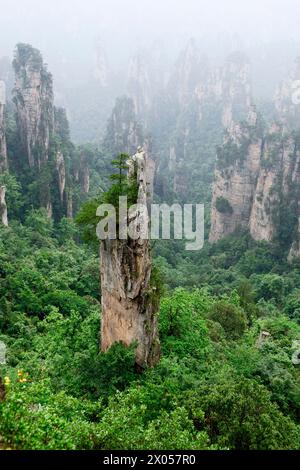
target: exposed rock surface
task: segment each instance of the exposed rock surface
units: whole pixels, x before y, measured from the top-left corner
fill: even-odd
[[[219,67],[212,67],[205,57],[201,55],[194,43],[190,42],[178,60],[176,72],[172,78],[168,90],[171,102],[176,104],[172,108],[174,114],[166,117],[166,123],[175,118],[175,124],[166,137],[171,136],[169,150],[169,168],[173,181],[173,189],[176,194],[185,198],[192,178],[191,172],[187,169],[189,163],[191,166],[191,158],[195,158],[195,166],[200,159],[213,166],[213,155],[207,150],[220,141],[223,128],[229,128],[235,123],[246,118],[251,102],[250,67],[246,57],[237,52],[228,57],[224,65]]]
[[[214,111],[221,121],[223,127],[228,128],[235,122],[246,118],[251,102],[251,93],[250,66],[246,57],[238,51],[229,56],[223,66],[211,70],[207,80],[199,82],[195,90],[198,103],[199,119],[207,119],[207,111],[211,112]]]
[[[107,88],[108,86],[109,78],[110,74],[107,56],[106,53],[103,43],[100,38],[99,40],[98,38],[96,45],[95,58],[95,65],[94,76],[95,78],[102,88]]]
[[[259,134],[258,130],[259,124],[257,115],[253,116],[254,111],[252,108],[247,122],[243,124],[232,124],[226,135],[224,144],[219,150],[217,164],[215,172],[215,182],[213,188],[213,193],[211,219],[210,241],[215,242],[232,233],[239,227],[248,228],[257,181],[260,168],[260,163],[262,147],[262,138]]]
[[[155,297],[155,290],[151,282],[151,267],[150,242],[141,237],[136,240],[129,239],[125,240],[105,240],[101,242],[100,256],[101,264],[102,315],[101,338],[101,345],[102,351],[107,351],[115,342],[121,342],[128,346],[135,342],[137,343],[136,356],[136,363],[141,367],[153,366],[160,358],[160,346],[158,337],[157,316],[158,306]],[[145,204],[148,200],[152,185],[153,171],[153,163],[145,151],[140,150],[130,161],[130,174],[136,174],[138,186],[138,204]],[[131,221],[147,230],[148,222],[141,214],[135,214]]]
[[[144,117],[147,113],[152,103],[152,87],[149,75],[149,71],[145,61],[142,56],[142,55],[138,54],[132,58],[129,63],[128,78],[128,83],[127,87],[129,95],[133,100],[135,113],[138,118]]]
[[[4,113],[6,101],[6,88],[4,80],[0,80],[0,173],[7,169],[7,149],[6,145],[5,128],[5,122]]]
[[[8,226],[8,220],[7,207],[5,198],[6,194],[6,190],[5,186],[0,186],[0,221],[3,225]]]
[[[215,242],[241,228],[249,231],[253,239],[260,241],[277,241],[285,250],[289,250],[288,260],[300,255],[299,209],[300,205],[300,195],[298,190],[300,182],[300,144],[299,135],[295,132],[288,132],[284,117],[281,123],[273,123],[269,128],[265,128],[255,114],[254,108],[250,108],[248,122],[232,125],[225,140],[224,144],[218,152],[212,203],[210,241]]]
[[[283,123],[284,127],[288,130],[300,128],[300,56],[295,61],[288,78],[281,83],[276,92],[274,101],[278,119]]]
[[[44,163],[49,160],[50,136],[53,129],[54,112],[53,107],[53,95],[52,76],[47,70],[39,51],[27,45],[19,44],[16,49],[14,63],[15,77],[14,100],[17,110],[17,119],[24,151],[26,152],[30,167],[36,167],[41,168]]]
[[[133,100],[127,97],[117,98],[116,104],[114,108],[106,130],[105,145],[109,148],[113,155],[117,155],[123,152],[134,154],[137,150],[139,146],[143,144],[144,139],[143,135],[143,131],[141,127],[138,123]]]

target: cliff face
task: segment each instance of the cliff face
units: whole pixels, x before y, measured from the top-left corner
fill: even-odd
[[[137,341],[136,358],[136,363],[141,367],[153,366],[159,359],[160,353],[157,324],[157,316],[158,306],[155,297],[155,289],[152,285],[151,278],[151,268],[150,241],[141,239],[133,240],[129,238],[128,240],[106,240],[101,242],[100,256],[101,264],[102,317],[101,330],[101,345],[102,351],[106,351],[116,342],[121,342],[128,346]],[[129,173],[136,174],[138,186],[138,198],[137,203],[143,204],[147,202],[153,183],[153,164],[146,152],[140,149],[138,153],[131,159]],[[135,214],[130,222],[147,229],[148,221],[141,215]]]
[[[8,219],[6,202],[5,198],[6,194],[6,189],[4,186],[0,186],[0,221],[3,225],[8,226]]]
[[[73,165],[74,147],[71,142],[68,121],[65,110],[54,106],[53,86],[52,77],[47,68],[39,51],[26,44],[19,44],[16,48],[13,64],[15,75],[15,86],[13,90],[13,101],[15,105],[17,126],[18,158],[14,163],[14,170],[23,187],[31,186],[29,193],[31,199],[30,203],[37,207],[42,207],[46,209],[49,217],[60,218],[64,215],[72,215],[72,189],[74,181],[72,173]]]
[[[135,153],[140,145],[142,145],[144,140],[142,128],[138,123],[133,99],[126,97],[116,99],[116,104],[114,108],[110,119],[109,119],[104,142],[105,146],[110,150],[113,155],[117,155],[123,152],[131,154]]]
[[[210,241],[215,242],[227,235],[232,233],[239,227],[244,228],[248,226],[254,197],[256,188],[257,179],[260,168],[260,162],[262,147],[262,138],[259,131],[259,122],[255,110],[252,108],[247,121],[242,124],[232,124],[230,128],[227,132],[223,146],[219,149],[213,189]]]
[[[188,166],[197,167],[200,161],[213,168],[214,156],[210,149],[215,147],[221,141],[223,128],[230,128],[235,122],[246,119],[251,101],[250,68],[247,59],[240,53],[232,54],[221,67],[212,67],[205,58],[200,55],[196,47],[191,42],[177,63],[177,72],[172,79],[173,87],[169,87],[169,92],[172,97],[172,102],[176,103],[174,115],[176,120],[174,128],[169,133],[171,140],[169,148],[169,170],[173,178],[173,189],[175,193],[186,199],[188,195],[188,190],[191,185],[192,174]]]
[[[15,87],[13,92],[14,100],[17,110],[17,119],[23,148],[27,155],[29,166],[41,168],[44,163],[48,161],[49,156],[50,138],[53,128],[53,122],[54,118],[53,109],[53,99],[52,76],[47,70],[39,51],[27,45],[19,44],[16,49],[15,58],[13,63],[15,72]]]
[[[250,67],[247,58],[242,54],[237,52],[230,55],[223,66],[211,70],[206,81],[199,81],[195,90],[200,121],[208,118],[207,112],[214,112],[216,117],[224,128],[229,128],[233,122],[237,122],[246,118],[251,101]]]
[[[299,107],[300,101],[300,56],[295,61],[289,76],[281,83],[276,92],[274,99],[275,108],[277,113],[277,118],[282,123],[286,130],[296,129],[300,129],[300,111]]]
[[[0,83],[0,175],[8,168],[7,153],[6,141],[5,130],[5,120],[4,113],[6,101],[6,97],[5,82],[1,80]],[[0,222],[4,225],[8,225],[7,209],[5,197],[6,193],[6,188],[0,184]]]
[[[284,250],[289,250],[289,260],[299,255],[299,217],[300,197],[298,189],[300,181],[300,146],[299,135],[294,132],[287,134],[285,124],[273,124],[267,129],[263,129],[258,118],[254,126],[255,115],[252,109],[251,114],[251,127],[248,120],[247,124],[238,124],[231,128],[225,141],[218,154],[212,200],[210,241],[215,242],[239,228],[249,230],[252,238],[258,241],[277,241]]]
[[[128,76],[128,83],[127,87],[129,96],[133,99],[135,113],[138,118],[144,118],[146,117],[152,103],[153,96],[152,95],[153,91],[149,75],[149,69],[145,61],[141,55],[137,55],[131,59],[129,63]]]
[[[7,169],[8,164],[7,163],[7,149],[6,145],[5,128],[5,122],[4,113],[6,101],[6,97],[5,82],[1,80],[0,81],[0,173]]]
[[[99,39],[98,39],[96,44],[95,53],[95,64],[94,77],[103,89],[108,87],[109,78],[110,74],[108,62],[105,49],[103,44],[101,40]]]

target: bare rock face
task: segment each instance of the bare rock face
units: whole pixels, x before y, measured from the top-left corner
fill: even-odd
[[[195,41],[191,38],[183,52],[180,55],[175,65],[175,70],[171,77],[169,85],[169,91],[175,98],[180,108],[185,107],[189,102],[194,93],[196,88],[199,83],[204,81],[207,75],[208,69],[208,65],[206,59],[201,56]]]
[[[5,122],[4,113],[6,101],[6,88],[4,80],[0,80],[0,173],[7,169],[8,164],[7,161],[7,152],[5,132]]]
[[[7,207],[5,198],[6,194],[6,190],[5,186],[0,186],[0,221],[3,225],[8,226],[8,220]]]
[[[213,188],[213,198],[212,203],[210,241],[215,242],[232,233],[239,228],[246,228],[248,227],[257,180],[260,168],[260,163],[262,144],[262,139],[259,134],[258,129],[258,120],[255,109],[251,108],[248,119],[247,124],[233,124],[226,134],[224,145],[219,149],[217,165],[215,172],[215,182]]]
[[[58,150],[56,157],[56,167],[58,175],[58,184],[59,188],[60,200],[62,203],[64,200],[65,189],[66,183],[66,171],[64,158],[63,154],[59,151]]]
[[[95,78],[102,88],[107,88],[109,80],[110,73],[106,52],[103,43],[100,38],[99,40],[98,38],[96,45],[95,52],[95,63],[94,76]]]
[[[174,167],[170,171],[173,178],[173,189],[179,196],[186,198],[188,192],[190,177],[186,162],[191,160],[191,156],[196,155],[207,160],[205,145],[200,149],[195,144],[201,135],[202,144],[214,133],[216,140],[220,141],[223,130],[232,128],[234,124],[242,120],[246,120],[249,111],[251,100],[250,67],[247,58],[237,52],[228,57],[224,65],[219,67],[212,67],[204,57],[200,55],[194,43],[190,43],[177,64],[177,72],[173,78],[173,91],[170,87],[172,102],[178,103],[176,112],[177,124],[170,143],[170,167]],[[209,164],[212,165],[212,156],[208,151]]]
[[[152,103],[152,87],[149,74],[149,70],[147,65],[142,55],[138,54],[132,58],[129,63],[128,76],[128,82],[127,87],[129,96],[133,98],[135,112],[137,117],[140,118],[145,116],[149,110]]]
[[[254,240],[270,242],[276,240],[282,248],[289,251],[288,257],[289,261],[300,255],[300,199],[298,190],[300,182],[300,143],[296,133],[287,133],[284,123],[273,123],[269,129],[263,129],[255,116],[255,110],[252,106],[249,113],[247,123],[234,125],[230,129],[223,145],[219,151],[215,175],[211,216],[211,224],[210,241],[215,242],[241,228],[248,230]]]
[[[39,51],[28,45],[23,44],[19,44],[16,49],[14,62],[13,62],[16,78],[14,91],[13,92],[14,100],[17,110],[17,117],[21,140],[28,159],[30,167],[36,167],[41,168],[44,163],[48,161],[49,155],[50,137],[53,127],[53,95],[52,76],[47,70]]]
[[[275,106],[277,113],[277,117],[284,126],[286,130],[299,129],[300,125],[300,57],[296,58],[296,59],[288,77],[281,83],[276,92],[274,99]]]
[[[112,152],[115,155],[125,152],[131,154],[135,153],[140,145],[142,145],[144,140],[143,136],[143,132],[137,121],[137,117],[135,111],[135,106],[133,100],[127,97],[117,98],[117,100],[110,119],[108,123],[104,143]]]
[[[101,334],[101,351],[107,351],[115,342],[121,342],[127,346],[137,342],[136,357],[136,363],[141,367],[153,366],[160,358],[160,345],[158,337],[157,318],[158,304],[155,298],[155,290],[151,282],[151,260],[149,240],[140,239],[134,240],[130,239],[126,240],[105,240],[101,242],[100,256],[101,264],[102,315]],[[130,161],[130,174],[136,174],[138,187],[138,204],[146,204],[153,182],[153,163],[145,151],[140,148],[138,152]],[[141,215],[135,214],[130,222],[137,224],[141,227],[148,228],[148,220]]]
[[[195,90],[195,94],[198,102],[199,117],[200,121],[207,118],[206,113],[209,108],[213,105],[214,111],[219,117],[221,125],[225,128],[230,128],[232,124],[246,118],[249,109],[251,105],[251,93],[250,66],[246,57],[239,52],[235,52],[228,57],[224,65],[218,68],[212,69],[209,74],[208,79],[199,81]]]

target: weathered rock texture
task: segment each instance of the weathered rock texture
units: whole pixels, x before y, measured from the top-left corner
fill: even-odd
[[[5,121],[4,112],[6,101],[6,97],[5,82],[0,80],[0,175],[8,168],[7,153],[6,141],[5,130]],[[6,192],[6,188],[0,184],[0,222],[6,226],[8,226],[8,221],[6,199],[5,200]]]
[[[208,149],[220,141],[223,129],[232,127],[233,123],[246,118],[251,102],[250,70],[248,61],[241,53],[232,54],[221,67],[212,67],[205,57],[201,56],[194,43],[191,41],[178,60],[176,72],[170,82],[168,91],[171,103],[176,103],[170,106],[174,113],[166,118],[164,122],[169,122],[174,118],[176,123],[175,128],[171,129],[165,139],[171,136],[169,148],[169,168],[173,181],[173,191],[180,196],[186,199],[193,175],[188,167],[198,166],[200,160],[213,166],[213,155]],[[195,159],[194,165],[190,160]]]
[[[7,149],[6,145],[5,128],[5,122],[4,113],[6,101],[6,88],[4,80],[0,80],[0,173],[7,169]]]
[[[100,256],[101,262],[102,319],[101,334],[101,345],[102,351],[107,351],[115,342],[121,342],[127,346],[137,342],[136,357],[136,363],[141,367],[153,366],[160,358],[160,346],[158,337],[157,320],[158,303],[156,299],[156,292],[151,281],[151,265],[150,242],[141,238],[135,240],[129,239],[127,240],[106,240],[101,242]],[[130,162],[130,174],[136,173],[138,187],[138,203],[143,204],[147,202],[152,185],[153,171],[153,164],[146,152],[140,149]],[[136,214],[131,221],[147,229],[148,221],[143,216]]]
[[[109,78],[110,74],[107,56],[106,53],[103,42],[99,39],[98,39],[96,44],[95,57],[95,65],[94,76],[102,88],[107,88],[108,86]]]
[[[137,150],[139,146],[143,144],[144,139],[143,135],[143,131],[141,127],[138,123],[133,100],[127,97],[117,98],[117,100],[111,116],[108,123],[104,143],[107,148],[109,148],[113,155],[117,155],[123,152],[134,154]]]
[[[16,49],[14,63],[15,77],[14,100],[17,110],[17,119],[24,151],[26,152],[30,167],[36,167],[41,168],[44,163],[48,161],[49,157],[50,138],[53,128],[54,113],[53,108],[53,95],[52,76],[47,70],[39,51],[27,45],[19,44]]]
[[[295,61],[288,78],[281,83],[276,92],[274,100],[275,106],[277,113],[277,119],[281,121],[286,129],[287,130],[296,129],[300,128],[300,56]]]
[[[6,194],[6,190],[5,186],[0,186],[0,221],[3,225],[8,226],[8,220],[7,207],[5,198]]]
[[[46,209],[49,217],[60,218],[65,215],[69,216],[72,212],[73,202],[69,200],[72,196],[72,187],[74,182],[73,167],[74,147],[71,143],[68,120],[64,109],[54,107],[53,85],[52,76],[48,71],[41,54],[38,50],[27,44],[19,44],[16,48],[13,64],[15,75],[15,86],[13,90],[13,99],[16,109],[16,116],[18,132],[19,156],[15,164],[22,186],[30,185],[34,188],[31,196],[33,203],[36,207],[42,207]],[[87,181],[84,182],[85,189],[89,186]]]
[[[230,55],[223,66],[218,68],[212,69],[206,79],[198,82],[195,92],[198,104],[199,118],[201,120],[208,118],[207,112],[214,112],[221,121],[223,127],[228,128],[235,122],[246,118],[248,110],[251,104],[251,93],[250,66],[248,60],[243,54],[237,52]]]
[[[229,130],[223,146],[219,149],[215,174],[211,215],[211,222],[210,241],[215,242],[241,228],[249,231],[254,240],[261,241],[277,241],[285,249],[289,250],[289,260],[300,254],[299,212],[300,204],[300,195],[298,189],[300,181],[300,143],[299,136],[295,132],[287,133],[284,123],[278,124],[272,124],[270,128],[265,129],[254,108],[250,108],[248,122],[230,126]]]
[[[262,139],[256,135],[257,127],[257,117],[251,113],[247,122],[243,124],[232,125],[226,134],[224,145],[219,149],[217,165],[215,172],[215,181],[213,189],[210,241],[214,242],[233,232],[240,227],[248,227],[260,164],[262,144]]]

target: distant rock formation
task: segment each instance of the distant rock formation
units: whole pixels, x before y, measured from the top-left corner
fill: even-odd
[[[176,70],[170,81],[168,89],[171,103],[176,103],[170,106],[174,114],[167,117],[166,122],[174,119],[173,127],[168,133],[170,137],[169,156],[169,168],[173,181],[173,192],[185,199],[191,180],[191,173],[188,169],[192,158],[202,159],[206,161],[210,158],[210,165],[214,164],[212,158],[205,148],[211,145],[210,139],[213,133],[215,142],[220,139],[224,128],[229,128],[238,121],[246,119],[251,102],[251,91],[250,66],[246,57],[238,52],[230,55],[222,67],[212,67],[206,58],[200,54],[194,42],[190,41],[186,49],[181,55],[176,64]],[[198,149],[202,146],[202,150]]]
[[[103,88],[107,88],[109,83],[109,78],[110,74],[107,56],[105,50],[103,43],[101,39],[98,39],[96,44],[95,53],[95,64],[94,77],[100,85]]]
[[[275,106],[277,113],[277,118],[283,125],[287,131],[300,128],[300,57],[297,57],[294,63],[291,71],[287,79],[282,81],[276,92],[274,99]]]
[[[135,112],[135,106],[133,101],[131,98],[124,96],[116,100],[116,103],[111,116],[108,122],[104,144],[109,150],[115,156],[123,152],[133,154],[137,151],[138,147],[142,145],[144,141],[143,131],[142,127],[138,122],[137,116]]]
[[[277,241],[283,248],[289,252],[288,257],[290,261],[300,254],[300,222],[300,195],[298,190],[300,182],[300,137],[298,132],[291,131],[286,120],[288,113],[287,108],[278,106],[277,110],[281,109],[280,120],[268,126],[264,125],[253,106],[249,108],[248,119],[238,124],[232,124],[228,130],[223,143],[218,152],[212,200],[210,241],[215,242],[241,228],[249,231],[254,240],[261,241]]]
[[[73,183],[72,178],[72,157],[73,147],[70,141],[69,125],[65,110],[54,106],[53,85],[52,75],[48,71],[41,54],[38,50],[27,44],[17,44],[13,64],[15,75],[15,86],[13,90],[13,99],[16,109],[16,116],[20,146],[20,152],[18,164],[18,171],[22,173],[28,169],[37,189],[34,198],[35,205],[46,209],[49,217],[55,217],[59,218],[64,215],[70,215],[73,204],[69,199],[73,196],[70,187]],[[26,181],[22,184],[30,184],[32,181]]]
[[[137,366],[144,367],[151,366],[158,362],[160,355],[160,345],[158,337],[157,315],[158,305],[155,295],[155,288],[151,282],[152,265],[150,251],[150,242],[141,238],[134,240],[130,238],[126,240],[105,240],[101,242],[100,256],[101,268],[102,315],[101,330],[101,351],[107,351],[115,342],[121,342],[127,346],[137,342],[136,357]],[[138,186],[138,204],[146,204],[150,194],[154,170],[152,161],[144,150],[139,149],[138,153],[133,156],[130,160],[129,174],[136,175]],[[141,215],[136,214],[131,221],[132,222],[147,230],[148,220]]]
[[[6,86],[4,81],[0,79],[0,173],[6,170],[8,166],[7,157],[7,151],[5,131],[5,119],[4,114],[6,102]]]
[[[17,119],[23,148],[27,155],[29,166],[41,168],[45,162],[49,160],[50,138],[54,125],[53,94],[53,90],[52,75],[48,72],[41,55],[39,51],[26,44],[19,44],[16,49],[15,58],[13,62],[15,73],[15,87],[13,93],[13,99],[17,109]]]
[[[211,216],[211,222],[210,241],[215,242],[232,233],[238,228],[248,228],[260,167],[263,140],[258,131],[259,124],[257,115],[254,115],[255,111],[253,107],[247,121],[244,123],[232,125],[225,135],[224,144],[219,148],[213,190],[213,194]]]
[[[0,221],[3,225],[8,226],[8,220],[7,207],[5,198],[6,194],[6,190],[5,186],[0,186]]]

